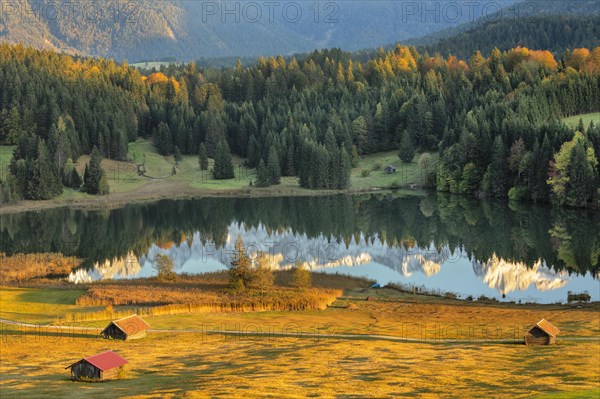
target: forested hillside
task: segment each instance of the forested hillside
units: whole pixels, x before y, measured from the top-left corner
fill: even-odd
[[[302,187],[336,189],[347,188],[350,167],[361,155],[398,148],[400,159],[410,163],[417,151],[440,151],[441,161],[430,181],[441,191],[554,202],[572,206],[596,206],[598,199],[598,157],[600,153],[600,127],[581,127],[579,136],[561,123],[559,117],[600,110],[600,48],[569,51],[556,60],[550,52],[518,48],[502,53],[496,49],[488,59],[476,53],[467,60],[420,54],[413,48],[399,46],[365,63],[352,61],[351,54],[335,50],[312,53],[304,59],[263,58],[253,67],[203,71],[190,64],[141,75],[137,70],[102,60],[81,60],[21,47],[0,47],[0,111],[4,117],[0,132],[0,142],[18,145],[3,195],[12,198],[49,198],[60,192],[60,177],[65,185],[70,181],[68,161],[96,146],[103,157],[125,159],[127,142],[138,136],[152,138],[160,154],[206,154],[215,160],[214,177],[231,178],[229,151],[245,158],[248,167],[259,167],[259,177],[264,184],[277,184],[279,176],[299,176]]]
[[[439,53],[445,55],[452,54],[459,57],[468,57],[478,50],[483,54],[490,55],[493,49],[497,48],[503,51],[519,46],[531,48],[543,48],[559,54],[574,48],[594,48],[600,46],[600,14],[592,15],[565,16],[559,15],[546,15],[523,18],[506,18],[478,24],[473,28],[441,39],[442,33],[417,41],[419,48],[432,54]]]

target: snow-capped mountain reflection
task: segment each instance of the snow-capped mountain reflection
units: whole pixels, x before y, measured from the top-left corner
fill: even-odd
[[[566,271],[557,272],[550,269],[543,260],[537,261],[532,268],[523,263],[512,263],[498,257],[494,254],[491,259],[484,263],[473,261],[473,271],[485,283],[491,288],[495,289],[502,294],[507,294],[514,291],[524,291],[533,284],[538,291],[546,291],[553,290],[564,287],[571,279]]]
[[[217,248],[211,243],[203,244],[199,233],[194,234],[191,244],[183,242],[178,245],[163,246],[153,245],[146,255],[139,258],[142,265],[153,265],[158,254],[168,255],[172,259],[176,271],[180,271],[187,262],[191,261],[205,263],[212,260],[228,266],[234,254],[234,244],[237,236],[241,235],[250,255],[254,258],[259,251],[265,253],[272,269],[289,269],[295,262],[301,262],[314,271],[342,266],[355,267],[375,262],[389,267],[408,277],[415,273],[422,273],[428,276],[438,273],[442,263],[451,255],[447,247],[437,251],[434,247],[425,249],[416,247],[407,249],[401,246],[390,247],[381,239],[373,239],[368,242],[362,234],[346,243],[337,241],[331,237],[322,236],[314,238],[296,234],[289,230],[270,232],[262,226],[248,229],[234,224],[230,226],[226,244],[223,248]]]
[[[226,269],[234,254],[234,246],[237,236],[241,235],[250,255],[254,258],[262,251],[270,267],[275,270],[291,268],[296,262],[301,262],[313,271],[330,271],[362,269],[368,277],[373,265],[382,265],[397,279],[416,279],[420,281],[439,275],[444,275],[437,280],[448,278],[448,272],[452,274],[459,273],[458,267],[471,267],[475,276],[486,285],[504,295],[513,292],[524,292],[532,285],[539,291],[556,290],[565,286],[570,280],[569,273],[552,271],[542,260],[530,267],[523,263],[509,262],[495,255],[486,262],[469,261],[467,254],[459,250],[452,252],[447,246],[438,248],[431,245],[425,248],[415,246],[409,242],[404,245],[390,245],[384,240],[377,237],[366,239],[361,233],[346,242],[325,236],[310,238],[303,234],[296,234],[290,229],[271,231],[263,226],[249,228],[233,223],[229,228],[225,245],[218,248],[211,242],[204,241],[200,233],[196,233],[191,237],[183,237],[181,242],[154,244],[139,260],[132,252],[122,259],[108,260],[95,266],[90,270],[79,270],[71,274],[70,281],[78,283],[107,279],[151,276],[155,273],[153,267],[158,254],[168,255],[173,262],[176,273],[199,273]],[[462,288],[448,284],[443,286],[450,292]],[[441,273],[443,264],[445,273]]]
[[[100,280],[134,277],[135,277],[141,272],[141,266],[137,258],[132,251],[128,255],[122,258],[110,259],[103,262],[99,262],[94,265],[93,269],[88,270],[84,269],[79,269],[70,273],[69,277],[69,281],[77,284]]]

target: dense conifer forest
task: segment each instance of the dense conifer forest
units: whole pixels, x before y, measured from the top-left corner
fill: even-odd
[[[600,126],[579,126],[577,135],[560,121],[561,117],[600,111],[600,48],[569,50],[560,54],[518,47],[504,52],[495,49],[488,58],[476,52],[467,59],[420,53],[413,47],[396,46],[393,50],[380,52],[366,62],[353,59],[353,54],[334,49],[314,52],[299,59],[262,58],[253,66],[216,70],[199,68],[193,63],[149,71],[139,70],[104,59],[78,58],[20,46],[0,45],[0,144],[17,145],[1,194],[3,203],[23,199],[49,199],[61,193],[63,185],[78,186],[72,182],[95,182],[91,193],[105,193],[101,169],[93,168],[97,176],[73,177],[72,162],[96,148],[96,163],[100,157],[127,160],[127,143],[139,137],[152,138],[158,153],[206,156],[215,159],[213,177],[226,179],[232,176],[230,152],[244,158],[248,167],[258,167],[261,185],[278,184],[280,176],[298,176],[302,187],[318,189],[347,189],[351,165],[362,155],[395,149],[405,162],[422,152],[440,152],[440,162],[428,181],[440,191],[562,204],[579,207],[598,206]]]

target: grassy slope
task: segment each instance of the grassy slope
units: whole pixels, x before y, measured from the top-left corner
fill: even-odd
[[[0,290],[0,318],[35,323],[50,323],[58,316],[62,315],[66,312],[73,312],[77,313],[96,310],[100,309],[96,307],[88,307],[84,308],[75,305],[76,298],[83,294],[85,291],[81,289],[63,290],[51,289],[31,289],[2,287]]]
[[[582,119],[585,127],[587,128],[592,120],[597,126],[600,122],[600,113],[592,113],[588,114],[582,114],[562,119],[567,125],[572,128],[576,127],[579,123],[580,119]]]
[[[428,172],[434,170],[434,166],[438,158],[438,154],[431,154],[432,158],[431,164],[427,170],[421,170],[418,166],[417,162],[419,155],[415,156],[412,164],[404,164],[399,158],[396,151],[374,154],[363,157],[356,168],[353,168],[351,175],[351,189],[357,189],[382,188],[393,186],[405,186],[414,183],[420,184],[424,183]],[[395,166],[397,170],[396,174],[385,174],[384,170],[387,165]],[[362,170],[369,170],[370,174],[366,177],[362,176]],[[376,164],[382,168],[375,171]]]
[[[242,159],[234,157],[236,178],[222,181],[213,180],[210,173],[200,171],[197,156],[185,156],[176,169],[176,175],[172,175],[175,162],[172,156],[164,157],[157,153],[150,141],[141,139],[129,144],[129,162],[103,160],[103,167],[107,174],[112,195],[99,198],[66,188],[61,196],[51,202],[58,205],[76,201],[84,203],[98,201],[105,203],[124,201],[132,202],[150,199],[169,198],[180,196],[191,196],[204,193],[219,193],[236,192],[246,195],[267,195],[318,194],[320,191],[301,189],[297,177],[283,177],[280,185],[267,188],[250,187],[250,181],[256,180],[256,170],[242,167]],[[396,152],[385,152],[365,156],[351,172],[351,190],[359,191],[394,186],[407,186],[413,183],[423,184],[427,174],[418,168],[416,161],[418,157],[410,165],[403,164],[399,159]],[[0,146],[0,165],[8,166],[14,147]],[[79,158],[76,164],[81,175],[89,159],[87,155]],[[145,163],[146,177],[138,177],[136,164]],[[383,170],[387,165],[395,165],[398,169],[396,174],[386,175]],[[433,170],[438,154],[432,154],[432,165],[429,170]],[[360,174],[364,168],[372,172],[365,178]],[[381,166],[381,170],[374,170],[377,164]],[[210,160],[209,170],[214,162]],[[33,203],[26,206],[35,207]]]
[[[273,331],[292,330],[311,331],[321,323],[339,324],[342,328],[333,331],[324,329],[312,338],[223,336],[199,333],[151,333],[146,339],[132,342],[106,341],[94,334],[59,336],[46,332],[42,335],[5,326],[1,327],[0,344],[2,359],[0,367],[0,388],[6,397],[27,398],[34,392],[43,392],[48,396],[75,398],[86,394],[93,398],[208,397],[242,398],[251,396],[287,398],[314,397],[452,397],[510,398],[518,397],[565,398],[596,397],[599,376],[600,349],[597,341],[563,341],[553,347],[529,347],[511,344],[424,344],[370,340],[341,340],[324,337],[329,333],[387,330],[400,336],[402,323],[429,323],[430,334],[438,325],[484,325],[494,331],[519,321],[532,320],[541,314],[557,322],[564,335],[597,335],[597,311],[571,309],[564,307],[520,307],[466,304],[438,298],[410,296],[380,290],[365,292],[349,292],[349,296],[380,296],[378,301],[343,299],[340,306],[351,300],[357,305],[357,310],[335,308],[322,312],[273,312],[169,316],[150,318],[149,323],[156,328],[215,328]],[[70,383],[64,367],[79,359],[111,348],[130,361],[126,379],[103,384]],[[2,296],[2,309],[21,303],[23,312],[36,312],[34,318],[45,312],[52,314],[66,311],[78,293],[74,291],[66,295],[56,290],[15,289],[11,296]],[[554,395],[558,390],[567,392]]]

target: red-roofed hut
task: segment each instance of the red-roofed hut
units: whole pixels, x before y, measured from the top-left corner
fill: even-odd
[[[67,369],[71,369],[71,380],[80,380],[84,379],[89,380],[100,380],[98,381],[108,380],[117,377],[119,371],[128,361],[110,350],[99,354],[85,358],[65,368]]]

